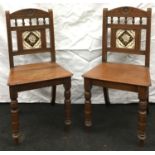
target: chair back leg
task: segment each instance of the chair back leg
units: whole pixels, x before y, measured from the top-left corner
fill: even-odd
[[[110,105],[110,101],[108,88],[105,88],[104,86],[103,91],[104,95],[105,103],[106,106]]]
[[[51,103],[52,107],[53,106],[55,105],[56,95],[56,86],[52,86],[51,93],[52,98]]]

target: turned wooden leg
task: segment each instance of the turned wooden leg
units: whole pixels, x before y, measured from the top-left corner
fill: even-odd
[[[138,119],[138,135],[139,141],[141,146],[143,146],[146,138],[146,132],[145,134],[146,127],[147,111],[147,106],[148,102],[147,104],[148,98],[148,89],[144,87],[140,87],[142,88],[139,88],[139,101],[140,99],[139,104]]]
[[[110,105],[110,101],[109,96],[108,88],[105,88],[104,86],[103,90],[104,94],[105,104],[106,106]]]
[[[16,144],[20,143],[20,139],[19,124],[19,111],[17,99],[17,93],[14,92],[14,91],[10,89],[10,93],[11,103],[10,102],[11,108],[11,117],[12,131],[12,135],[13,139]]]
[[[92,125],[92,112],[91,97],[91,85],[90,80],[85,78],[84,81],[85,95],[85,106],[84,110],[85,122],[85,126],[87,127],[91,127]]]
[[[64,100],[65,104],[64,106],[65,114],[65,125],[69,127],[71,124],[71,98],[70,100],[71,92],[70,93],[71,85],[71,78],[70,78],[66,79],[66,80],[64,84],[65,93],[64,91],[65,102]]]
[[[52,91],[51,89],[52,92],[51,93],[52,97],[51,104],[53,107],[55,105],[56,93],[56,86],[52,86]]]

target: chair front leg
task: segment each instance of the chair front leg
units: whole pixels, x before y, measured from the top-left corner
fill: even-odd
[[[142,87],[140,87],[139,90],[139,104],[138,119],[138,135],[139,141],[141,146],[143,146],[146,138],[146,132],[145,134],[146,127],[147,115],[148,95],[148,88]]]
[[[51,104],[53,107],[55,105],[56,93],[56,86],[52,86],[51,93],[52,97]]]
[[[65,102],[64,100],[65,104],[64,106],[65,114],[65,124],[66,126],[70,126],[72,122],[71,121],[71,98],[70,100],[71,92],[70,93],[71,85],[71,78],[67,78],[65,81],[64,85],[65,93],[64,91]]]
[[[11,110],[11,117],[12,131],[12,135],[13,139],[16,144],[20,143],[20,139],[19,124],[19,109],[18,107],[17,94],[18,96],[17,92],[14,92],[14,89],[10,89],[10,93],[11,103],[10,102]]]
[[[85,95],[85,106],[84,110],[85,122],[85,126],[87,127],[91,127],[92,125],[92,112],[91,97],[91,86],[92,88],[90,81],[90,80],[85,78],[84,81]]]

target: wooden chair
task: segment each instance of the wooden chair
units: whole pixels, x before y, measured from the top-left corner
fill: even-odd
[[[63,84],[65,91],[64,95],[65,97],[65,125],[71,125],[71,104],[70,97],[71,79],[72,73],[66,70],[58,64],[56,63],[55,52],[54,33],[53,18],[53,14],[52,10],[45,11],[37,9],[26,9],[15,11],[17,12],[10,13],[6,10],[7,33],[8,37],[8,46],[10,66],[10,72],[8,80],[8,84],[10,93],[11,103],[12,130],[12,135],[15,143],[19,143],[21,139],[19,128],[19,111],[17,99],[18,96],[18,92],[35,89],[43,87],[52,87],[52,105],[56,104],[55,103],[56,91],[56,85]],[[49,62],[44,62],[29,64],[15,65],[14,61],[14,57],[16,56],[28,54],[44,53],[46,52],[50,53],[50,57],[51,61]]]
[[[83,75],[84,79],[85,97],[85,126],[88,127],[92,126],[92,116],[91,95],[91,91],[92,85],[102,86],[104,93],[106,105],[110,104],[108,92],[108,88],[137,92],[139,98],[138,123],[138,137],[142,145],[146,137],[145,133],[147,112],[147,107],[149,100],[149,87],[151,84],[149,68],[150,58],[150,43],[151,21],[151,10],[150,8],[145,11],[136,8],[130,7],[121,7],[110,10],[106,9],[103,10],[103,25],[102,48],[102,63],[98,65]],[[145,55],[145,65],[143,66],[131,64],[112,63],[107,61],[107,52],[115,52],[140,55]],[[145,41],[145,46],[142,46],[141,41],[142,37]],[[108,38],[107,40],[108,34],[110,37],[110,44],[108,44]]]

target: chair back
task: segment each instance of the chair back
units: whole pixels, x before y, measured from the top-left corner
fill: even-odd
[[[53,18],[53,14],[52,10],[48,10],[47,12],[39,9],[29,8],[31,9],[24,9],[16,11],[12,13],[6,11],[7,34],[8,36],[8,47],[9,55],[10,67],[14,67],[14,56],[29,54],[34,54],[39,53],[50,52],[52,62],[55,62],[55,52],[54,33]]]
[[[103,11],[103,27],[102,48],[102,57],[103,62],[107,62],[107,52],[130,53],[129,54],[145,55],[145,66],[149,68],[150,60],[150,44],[151,24],[151,8],[149,8],[145,11],[132,7],[120,7],[111,10],[105,9]]]

